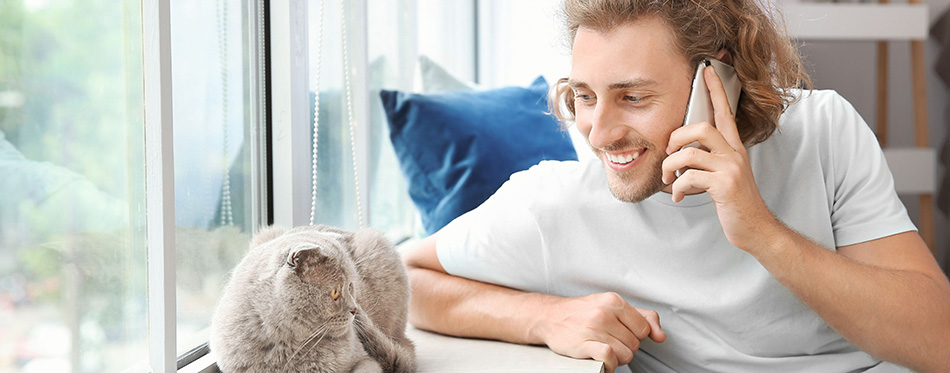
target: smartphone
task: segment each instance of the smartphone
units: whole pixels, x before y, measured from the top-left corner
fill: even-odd
[[[714,69],[722,82],[732,113],[736,112],[739,97],[741,89],[741,85],[735,70],[732,66],[715,59],[706,59],[701,62],[697,68],[692,84],[691,92],[683,125],[693,124],[703,122],[708,122],[712,123],[714,118],[714,110],[706,83],[703,74],[704,68],[711,65]]]
[[[738,101],[741,90],[741,84],[733,67],[718,60],[710,58],[702,61],[697,68],[692,84],[691,91],[683,126],[703,122],[714,123],[714,110],[707,85],[705,81],[703,72],[706,66],[713,66],[723,85],[733,115],[735,115]],[[698,141],[683,147],[702,147]],[[675,171],[676,176],[679,177],[685,169]]]

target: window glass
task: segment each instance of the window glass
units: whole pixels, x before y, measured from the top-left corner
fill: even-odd
[[[409,20],[404,17],[407,10],[407,1],[372,0],[367,2],[363,20],[367,29],[361,30],[353,16],[356,7],[345,10],[348,26],[347,41],[347,57],[355,74],[367,78],[367,86],[349,82],[351,96],[366,95],[369,107],[358,107],[359,103],[354,100],[353,111],[368,110],[369,123],[356,123],[356,126],[366,126],[369,139],[356,139],[356,153],[368,156],[365,180],[358,180],[360,187],[368,192],[367,200],[359,201],[369,212],[362,223],[385,232],[390,239],[398,243],[412,234],[415,215],[396,157],[389,139],[388,127],[379,96],[379,89],[411,89],[411,75],[415,60],[405,53],[412,53],[413,34],[407,34]],[[330,2],[321,2],[310,3],[308,7],[309,19],[310,67],[309,74],[312,111],[319,91],[317,186],[315,222],[355,230],[359,224],[357,210],[355,170],[347,94],[347,83],[344,77],[343,25],[340,2]],[[367,43],[365,54],[353,53],[362,43]],[[355,58],[367,58],[358,64]]]
[[[138,1],[92,0],[82,1],[0,0],[0,223],[0,372],[90,372],[119,371],[147,359],[146,261],[144,219],[144,160],[141,9]]]
[[[416,60],[414,53],[415,35],[410,31],[413,27],[412,21],[405,16],[409,8],[407,0],[394,1],[388,0],[368,0],[367,12],[369,100],[370,119],[369,186],[370,225],[385,232],[390,239],[397,242],[412,236],[415,219],[415,209],[408,195],[408,190],[389,137],[389,128],[379,93],[381,89],[411,90]]]
[[[315,111],[316,99],[319,99],[317,150],[317,185],[315,223],[335,226],[351,230],[358,228],[355,187],[354,170],[346,94],[346,86],[343,74],[343,61],[341,4],[337,1],[308,2],[309,28],[309,79],[311,112]],[[354,36],[351,32],[348,36],[350,49]],[[322,37],[318,31],[322,25]],[[349,53],[352,63],[352,49]]]
[[[208,341],[210,323],[214,308],[223,291],[230,271],[243,256],[258,218],[252,214],[251,179],[251,126],[250,101],[259,97],[249,89],[254,70],[251,62],[257,55],[249,51],[246,35],[249,29],[246,2],[172,0],[171,5],[172,80],[173,94],[176,246],[177,346],[179,355]]]

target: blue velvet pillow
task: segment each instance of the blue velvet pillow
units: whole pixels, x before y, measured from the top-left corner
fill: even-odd
[[[403,173],[408,181],[409,193],[419,212],[426,232],[432,234],[455,218],[480,205],[515,172],[527,169],[543,160],[576,160],[577,156],[569,136],[546,111],[547,83],[540,76],[529,88],[509,87],[494,90],[417,94],[383,90],[380,94],[390,127],[390,136]]]

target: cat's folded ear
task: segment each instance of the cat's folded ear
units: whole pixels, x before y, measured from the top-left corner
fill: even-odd
[[[275,239],[283,234],[287,229],[283,227],[274,225],[262,229],[256,234],[254,236],[250,244],[250,247],[253,248]]]

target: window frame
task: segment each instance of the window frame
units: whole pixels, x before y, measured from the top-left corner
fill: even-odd
[[[176,311],[174,189],[174,171],[172,103],[170,0],[142,0],[143,22],[143,57],[146,189],[147,289],[149,364],[153,372],[168,372],[177,369],[176,352]]]
[[[251,0],[246,3],[245,21],[248,27],[243,36],[247,66],[246,94],[257,95],[250,98],[250,126],[252,225],[254,232],[269,224],[292,226],[309,224],[310,178],[310,116],[308,84],[308,48],[290,48],[308,44],[307,0]],[[177,348],[174,183],[174,159],[171,57],[170,0],[142,0],[143,35],[146,169],[146,212],[148,287],[149,370],[153,372],[217,372],[214,358],[206,342],[177,357]],[[353,113],[356,124],[356,168],[360,182],[356,193],[362,201],[360,214],[369,217],[369,152],[370,136],[368,123],[370,118],[367,52],[367,0],[346,1],[351,67],[349,71],[353,92]]]
[[[171,63],[170,0],[142,0],[142,8],[145,147],[147,257],[149,356],[147,364],[130,368],[130,370],[144,370],[147,365],[152,372],[217,372],[213,357],[209,352],[207,342],[195,347],[179,357],[177,353],[176,285],[175,246],[173,107]],[[249,99],[251,169],[250,173],[252,229],[256,231],[273,222],[272,209],[269,143],[271,128],[271,117],[268,105],[270,95],[268,63],[268,2],[261,0],[251,0],[246,3],[244,20],[248,26],[242,38],[247,60],[245,93],[256,96]]]
[[[269,2],[269,80],[271,123],[270,152],[271,160],[271,180],[273,187],[270,194],[273,199],[273,218],[272,223],[289,227],[309,224],[310,204],[301,202],[310,200],[311,186],[310,166],[304,166],[311,162],[310,138],[310,117],[308,84],[309,46],[307,2],[302,0],[277,0]]]

